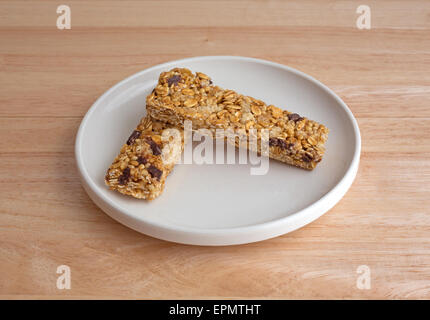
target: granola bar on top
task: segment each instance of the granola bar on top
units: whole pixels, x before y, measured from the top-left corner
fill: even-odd
[[[125,143],[122,147],[120,152],[111,165],[108,170],[105,177],[105,182],[112,190],[116,190],[120,193],[143,199],[152,200],[159,196],[163,190],[166,178],[180,158],[184,145],[183,134],[183,130],[174,128],[161,122],[151,120],[149,117],[144,117]]]
[[[183,126],[184,120],[192,121],[193,129],[209,129],[214,135],[216,129],[223,129],[244,130],[249,135],[250,129],[256,129],[260,145],[263,136],[259,133],[263,129],[269,129],[269,157],[305,169],[312,170],[321,161],[325,150],[324,145],[328,136],[328,129],[323,125],[294,113],[289,112],[250,97],[239,94],[231,90],[226,90],[212,84],[211,78],[204,74],[197,71],[194,75],[190,70],[183,68],[175,68],[160,75],[158,83],[155,89],[147,98],[147,112],[153,118],[177,126]]]

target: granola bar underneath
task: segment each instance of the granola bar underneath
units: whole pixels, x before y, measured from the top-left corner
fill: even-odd
[[[173,168],[175,164],[179,159],[183,148],[183,130],[177,129],[162,122],[150,120],[150,117],[144,117],[125,143],[122,147],[120,152],[107,171],[105,178],[105,182],[111,189],[127,195],[142,199],[153,200],[161,194],[164,188],[166,178]]]

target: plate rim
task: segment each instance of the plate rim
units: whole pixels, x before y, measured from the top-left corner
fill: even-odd
[[[103,211],[114,219],[134,230],[159,239],[185,244],[202,245],[229,245],[242,244],[266,240],[294,231],[308,224],[323,215],[339,202],[352,185],[358,170],[361,151],[361,137],[358,124],[352,112],[346,104],[335,92],[313,77],[301,71],[282,64],[262,59],[239,56],[215,56],[211,55],[192,57],[170,61],[149,67],[131,75],[113,85],[98,98],[87,111],[81,122],[75,138],[75,158],[82,185],[89,196]],[[221,228],[198,228],[183,226],[171,226],[136,218],[128,214],[109,197],[100,192],[98,187],[88,173],[83,163],[83,157],[81,148],[83,135],[88,122],[92,114],[96,109],[101,101],[119,87],[143,74],[159,68],[166,68],[179,63],[185,63],[198,60],[203,61],[212,59],[246,61],[276,67],[295,74],[313,83],[335,99],[341,105],[353,127],[355,142],[355,148],[353,157],[343,177],[324,195],[310,205],[285,217],[251,225],[239,227]],[[256,231],[260,232],[260,236],[255,236]]]

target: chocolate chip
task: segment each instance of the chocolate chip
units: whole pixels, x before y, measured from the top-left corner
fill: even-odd
[[[278,146],[278,140],[280,139],[274,138],[269,138],[269,146]]]
[[[147,159],[144,157],[143,156],[139,156],[137,159],[137,162],[140,164],[145,164],[147,163]]]
[[[148,137],[146,140],[147,142],[150,146],[153,154],[157,156],[157,155],[161,155],[161,149],[159,145],[154,141],[153,141],[151,137]]]
[[[181,76],[179,75],[175,75],[173,76],[167,80],[168,84],[168,86],[175,85],[177,85],[181,79]]]
[[[128,139],[126,143],[128,144],[126,145],[131,145],[136,139],[140,137],[141,132],[140,131],[134,130]]]
[[[286,150],[286,149],[290,149],[295,145],[291,143],[287,143],[286,140],[281,139],[277,138],[270,138],[269,141],[269,146],[276,146]]]
[[[118,179],[118,182],[121,186],[122,185],[126,184],[128,180],[130,177],[130,168],[126,167],[128,168],[125,168],[122,174]]]
[[[209,85],[212,85],[213,83],[213,81],[211,80],[209,80]]]
[[[296,113],[293,113],[288,115],[289,120],[295,121],[296,122],[301,120],[304,119],[304,118],[300,116],[300,115]]]
[[[153,165],[150,165],[148,169],[147,169],[150,174],[152,177],[158,179],[156,180],[160,180],[161,177],[163,172]]]
[[[313,158],[312,156],[306,153],[302,156],[302,160],[305,162],[310,162]]]
[[[279,139],[278,144],[278,146],[282,149],[287,149],[288,147],[287,142],[285,140]]]

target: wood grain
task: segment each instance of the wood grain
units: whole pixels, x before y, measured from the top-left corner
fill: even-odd
[[[44,1],[0,1],[0,275],[0,298],[224,298],[430,298],[430,1],[367,1],[372,11],[372,30],[358,30],[355,26],[357,1],[66,1],[72,10],[72,30],[56,30],[56,1]],[[228,247],[198,247],[168,243],[139,234],[112,220],[93,204],[80,185],[73,154],[74,137],[82,117],[97,97],[118,81],[147,67],[174,59],[192,56],[221,54],[257,57],[289,65],[307,73],[324,82],[344,99],[358,119],[363,141],[361,163],[357,178],[346,196],[330,212],[311,224],[290,234],[259,243]],[[70,265],[72,272],[72,290],[58,290],[56,268],[62,264]],[[371,270],[371,290],[359,290],[356,286],[358,265],[368,265]]]

